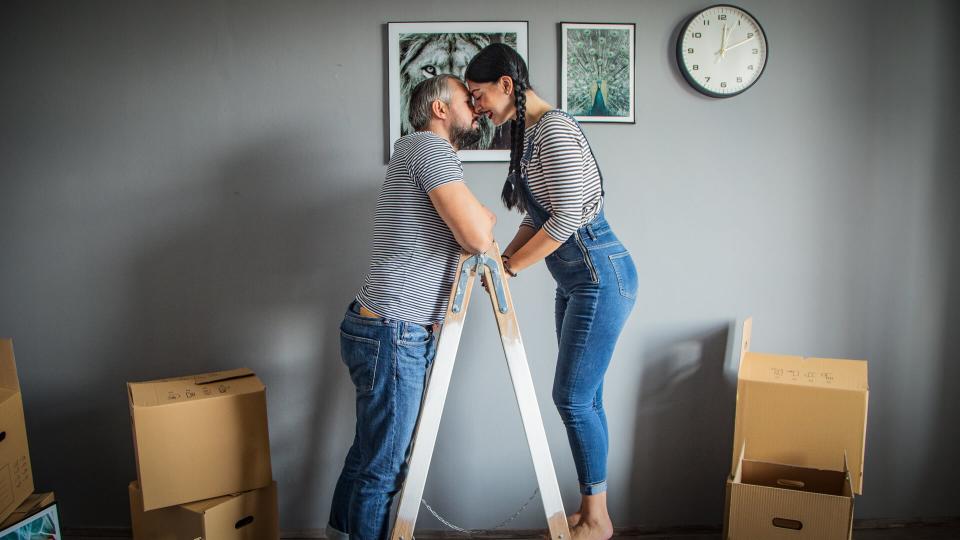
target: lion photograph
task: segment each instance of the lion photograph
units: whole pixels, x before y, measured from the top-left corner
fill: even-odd
[[[412,90],[422,80],[444,73],[452,74],[462,79],[467,65],[473,56],[490,43],[505,43],[513,47],[517,46],[517,33],[404,33],[399,36],[399,48],[400,52],[399,65],[400,113],[401,136],[414,132],[408,119],[409,97]],[[482,134],[481,141],[463,150],[509,149],[512,122],[508,122],[497,129],[487,117],[482,117],[480,121]]]

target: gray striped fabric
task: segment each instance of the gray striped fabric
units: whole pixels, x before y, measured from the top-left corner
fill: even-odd
[[[366,308],[384,317],[419,324],[428,324],[443,320],[461,249],[450,230],[437,212],[428,195],[430,191],[448,182],[463,181],[462,165],[450,142],[431,132],[421,131],[400,138],[396,142],[376,208],[370,267],[364,283],[357,296],[357,301]]]
[[[527,127],[525,144],[534,146],[529,162],[520,164],[527,173],[530,188],[535,200],[551,215],[542,228],[554,239],[563,243],[580,227],[592,220],[600,211],[603,205],[600,176],[596,162],[591,153],[588,142],[577,124],[566,115],[548,112],[537,122]],[[534,223],[527,215],[521,223],[532,228]]]

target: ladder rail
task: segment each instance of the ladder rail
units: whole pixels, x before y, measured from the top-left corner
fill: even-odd
[[[475,278],[482,271],[488,285],[487,291],[494,312],[534,468],[552,540],[570,540],[570,535],[551,455],[510,292],[505,277],[506,273],[499,257],[492,258],[485,255],[462,254],[451,293],[445,320],[440,333],[436,356],[425,388],[421,411],[415,431],[408,466],[408,473],[403,486],[390,540],[413,540],[413,534],[436,440]],[[494,242],[492,249],[499,254],[499,246]]]

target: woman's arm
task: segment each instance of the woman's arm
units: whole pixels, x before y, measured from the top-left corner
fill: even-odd
[[[521,224],[514,238],[504,250],[503,255],[507,257],[511,257],[535,235],[536,229],[529,225],[525,224]]]
[[[539,262],[563,244],[554,239],[542,229],[536,231],[528,227],[521,227],[516,236],[504,253],[509,256],[508,267],[514,273],[518,273],[522,270]],[[515,246],[519,244],[519,249]]]

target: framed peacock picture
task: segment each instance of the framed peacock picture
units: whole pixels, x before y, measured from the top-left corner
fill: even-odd
[[[561,108],[583,122],[635,123],[635,24],[629,23],[606,24],[592,23],[560,23],[561,37],[560,74]]]

